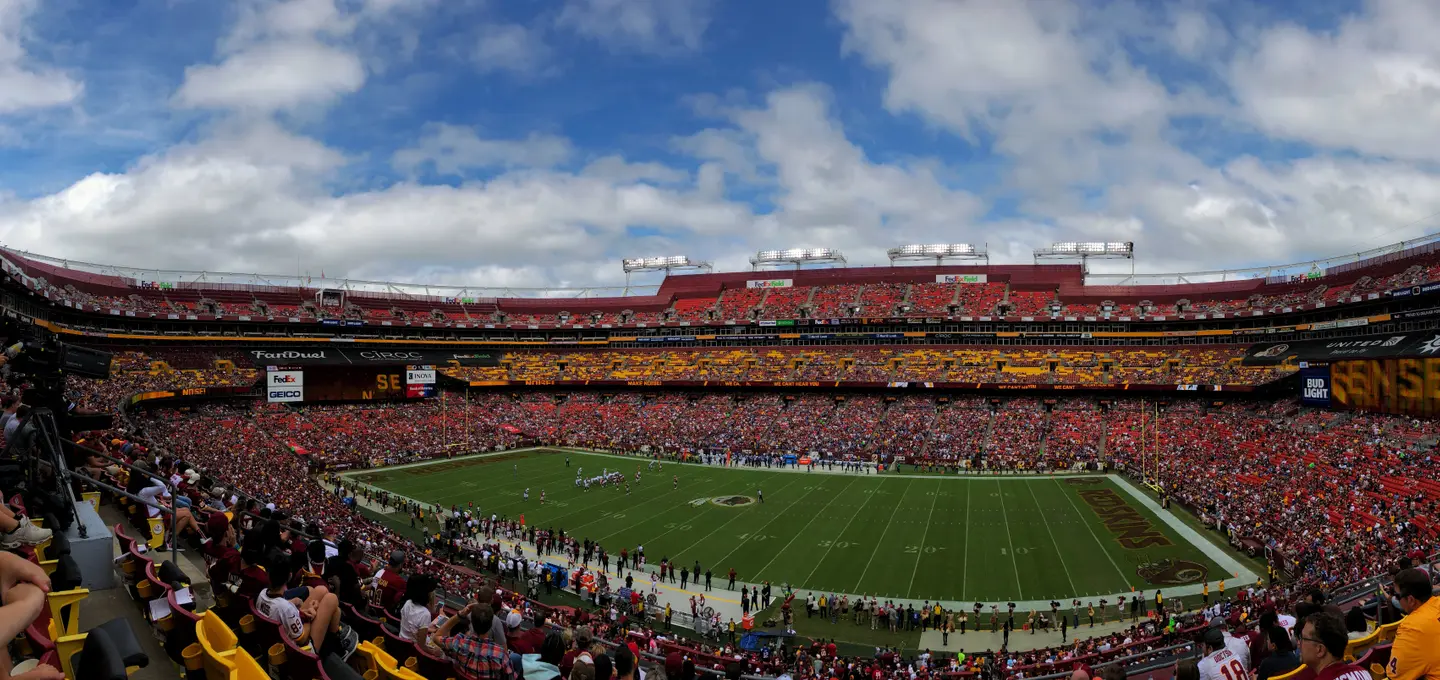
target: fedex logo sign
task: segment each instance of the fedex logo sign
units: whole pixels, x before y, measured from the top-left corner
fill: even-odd
[[[282,386],[293,387],[303,385],[303,371],[274,371],[269,373],[267,383],[269,386],[276,387]]]

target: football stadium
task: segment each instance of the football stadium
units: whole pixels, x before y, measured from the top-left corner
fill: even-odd
[[[1440,680],[1440,1],[1151,3],[1120,0],[529,0],[0,1],[0,680]]]
[[[1201,652],[1214,625],[1241,634],[1333,605],[1358,629],[1347,655],[1383,668],[1406,612],[1385,594],[1436,560],[1433,361],[1440,252],[1430,238],[1302,266],[1305,272],[1194,283],[1092,284],[1084,264],[835,266],[784,271],[670,272],[650,295],[470,298],[470,290],[381,293],[360,282],[320,287],[274,275],[240,285],[235,274],[160,273],[4,250],[10,367],[31,386],[6,406],[19,426],[10,445],[71,474],[20,473],[6,544],[73,585],[22,636],[26,654],[73,654],[87,639],[61,604],[122,587],[173,662],[197,671],[311,677],[365,671],[464,678],[453,656],[399,634],[412,580],[440,616],[467,617],[481,600],[518,651],[561,629],[604,645],[629,644],[660,666],[678,654],[700,673],[783,674],[796,660],[941,654],[954,673],[1067,674],[1075,663],[1167,673]],[[290,572],[297,607],[329,630],[321,650],[299,646],[260,606],[274,572]],[[1128,243],[1055,245],[1055,250],[1127,249]],[[113,633],[137,655],[141,638]]]

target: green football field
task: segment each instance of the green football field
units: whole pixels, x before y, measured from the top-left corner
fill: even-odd
[[[715,573],[716,582],[733,566],[742,582],[789,583],[798,589],[952,602],[1070,599],[1173,587],[1231,576],[1106,476],[1043,478],[832,474],[668,464],[659,473],[643,469],[639,485],[632,478],[644,460],[568,451],[532,450],[358,474],[351,478],[415,500],[446,506],[474,504],[484,515],[525,516],[526,525],[557,529],[598,542],[612,552],[641,545],[653,566],[664,556],[687,567],[697,561]],[[631,482],[631,494],[610,486],[579,490],[573,482],[582,467],[586,477],[620,469]]]

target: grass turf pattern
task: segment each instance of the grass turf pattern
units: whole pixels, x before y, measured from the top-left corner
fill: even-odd
[[[798,473],[763,469],[667,464],[660,473],[646,469],[647,460],[543,449],[359,474],[354,479],[405,497],[449,507],[473,502],[483,515],[525,516],[527,526],[562,529],[573,536],[595,540],[614,553],[643,544],[650,565],[665,557],[687,568],[696,562],[713,571],[717,589],[732,566],[741,582],[791,583],[796,589],[955,602],[1057,599],[1068,606],[1069,599],[1172,586],[1176,568],[1207,569],[1210,579],[1226,578],[1222,570],[1106,477],[976,477]],[[588,477],[619,469],[631,483],[630,495],[612,486],[578,490],[573,481],[581,468]],[[736,496],[741,505],[725,505],[711,500]],[[1167,561],[1169,571],[1141,567]],[[633,483],[637,466],[643,481]],[[749,502],[763,492],[764,502]]]

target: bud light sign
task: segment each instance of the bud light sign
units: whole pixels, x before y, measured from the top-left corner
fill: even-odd
[[[1307,406],[1329,408],[1331,404],[1331,375],[1329,366],[1303,368],[1300,373],[1302,392],[1302,403]]]

